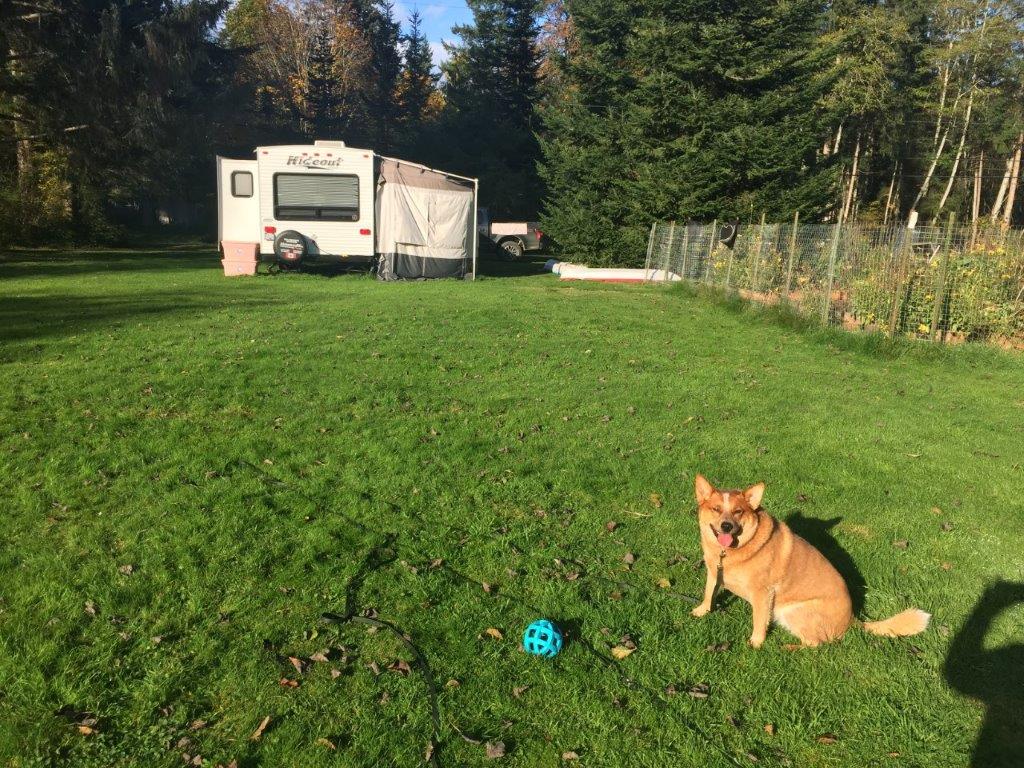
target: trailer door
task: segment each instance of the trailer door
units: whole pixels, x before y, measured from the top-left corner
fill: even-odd
[[[261,235],[257,165],[257,160],[236,160],[217,157],[218,192],[218,242],[260,243]]]

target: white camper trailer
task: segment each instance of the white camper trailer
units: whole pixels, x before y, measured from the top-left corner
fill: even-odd
[[[218,234],[226,274],[255,274],[257,260],[272,261],[286,268],[308,263],[346,262],[376,264],[381,279],[415,279],[433,277],[475,277],[477,249],[476,222],[477,180],[349,147],[338,141],[316,141],[313,145],[259,146],[252,161],[217,157],[218,195]]]

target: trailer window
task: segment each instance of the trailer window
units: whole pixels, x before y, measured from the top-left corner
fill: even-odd
[[[251,172],[241,171],[232,172],[231,178],[232,196],[237,197],[253,197],[253,176]]]
[[[282,174],[274,175],[274,216],[280,220],[314,220],[357,221],[359,217],[359,178],[355,175],[299,174]]]

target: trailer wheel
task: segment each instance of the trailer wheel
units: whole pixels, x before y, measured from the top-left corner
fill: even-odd
[[[525,251],[521,242],[515,238],[509,238],[499,242],[499,246],[502,250],[507,258],[514,259],[519,259],[523,257]]]
[[[288,230],[279,234],[274,242],[274,253],[277,258],[277,262],[282,269],[298,269],[308,252],[308,243],[302,234],[293,230]]]

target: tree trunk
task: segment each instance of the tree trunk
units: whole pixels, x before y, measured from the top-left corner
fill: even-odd
[[[894,167],[892,178],[889,187],[887,195],[883,217],[883,226],[887,225],[895,187],[899,163],[897,162]]]
[[[948,138],[948,127],[947,127],[937,148],[931,164],[912,204],[910,209],[908,221],[916,221],[917,207],[927,192],[932,178]]]
[[[841,139],[842,137],[843,125],[841,122],[837,129],[834,139],[833,145],[831,149],[831,154],[836,154],[839,150]]]
[[[938,216],[947,201],[955,180],[963,153],[967,134],[970,126],[974,96],[974,90],[972,86],[965,115],[963,129],[954,162],[947,185],[939,202],[935,217],[933,219],[933,224],[938,220]]]
[[[1012,153],[1007,160],[1003,178],[990,214],[991,223],[995,224],[998,220],[1000,214],[1007,190],[1012,171],[1014,155]]]
[[[1022,154],[1022,150],[1024,150],[1024,132],[1018,138],[1016,150],[1014,156],[1013,167],[1008,189],[1006,203],[1003,215],[1003,224],[1004,228],[1010,226],[1015,199],[1020,173]]]
[[[860,133],[858,132],[848,186],[846,193],[845,200],[841,212],[840,223],[844,222],[848,219],[851,208],[858,177],[859,158],[861,149],[861,140]]]
[[[948,88],[951,67],[948,62],[944,68],[938,114],[933,139],[933,148],[938,142],[943,120],[943,114]],[[949,41],[948,50],[951,51],[953,46],[953,40]]]
[[[984,151],[982,150],[975,168],[972,201],[971,226],[971,233],[968,251],[973,251],[977,240],[978,222],[980,214],[981,194],[982,181],[983,177]]]

